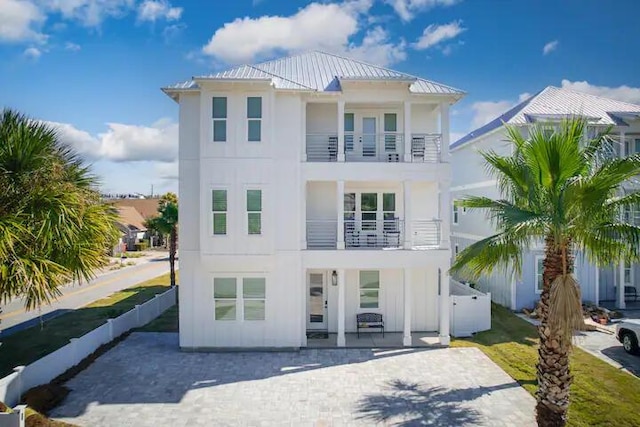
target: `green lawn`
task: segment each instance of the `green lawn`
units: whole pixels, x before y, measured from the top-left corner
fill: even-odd
[[[31,328],[20,331],[3,339],[0,349],[0,377],[12,373],[12,367],[29,364],[69,343],[70,338],[78,337],[104,324],[108,318],[114,318],[132,309],[137,304],[141,304],[158,294],[166,291],[169,287],[169,273],[123,290],[88,305],[45,322],[43,330],[39,325]]]
[[[172,307],[167,310],[157,318],[143,327],[136,329],[136,331],[145,332],[179,332],[178,327],[178,304]]]
[[[640,379],[619,370],[576,347],[572,355],[571,364],[574,381],[571,391],[571,402],[569,412],[569,426],[638,426],[640,422],[638,415],[640,411]],[[519,318],[503,307],[492,304],[492,329],[478,334],[469,339],[457,339],[452,341],[451,347],[476,347],[481,350],[533,395],[536,389],[535,366],[537,359],[537,333],[534,326]]]

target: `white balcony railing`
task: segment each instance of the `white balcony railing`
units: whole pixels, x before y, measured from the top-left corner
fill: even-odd
[[[404,134],[395,132],[389,132],[374,134],[366,134],[350,132],[346,132],[344,136],[344,148],[345,162],[388,162],[392,163],[405,161],[405,147]],[[314,133],[306,135],[306,160],[310,162],[338,162],[338,138],[337,133]],[[408,157],[409,162],[432,163],[440,162],[441,134],[411,134],[410,153]]]
[[[343,224],[344,228],[345,249],[400,249],[404,247],[405,224],[404,220],[398,219],[390,220],[344,220]],[[337,220],[307,220],[307,249],[337,249]],[[436,249],[440,247],[441,234],[440,229],[440,220],[417,220],[411,222],[411,249]]]

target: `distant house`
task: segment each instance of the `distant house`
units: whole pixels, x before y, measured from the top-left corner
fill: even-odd
[[[117,199],[109,201],[115,206],[119,207],[123,206],[135,208],[145,220],[152,218],[158,215],[159,198],[146,198],[142,199],[136,198],[125,198],[121,199]]]
[[[118,215],[117,224],[122,233],[122,243],[126,243],[127,250],[134,250],[136,244],[144,240],[146,236],[147,228],[145,225],[145,219],[136,208],[129,206],[116,206],[116,210]]]

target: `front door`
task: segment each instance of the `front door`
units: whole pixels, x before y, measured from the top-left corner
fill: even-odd
[[[327,330],[327,303],[326,280],[326,273],[322,272],[308,272],[307,313],[308,313],[307,322],[307,329],[312,330]]]
[[[363,157],[376,157],[376,138],[376,117],[362,117],[362,153]]]

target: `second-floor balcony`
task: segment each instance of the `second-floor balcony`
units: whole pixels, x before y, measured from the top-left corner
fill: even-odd
[[[334,133],[311,133],[306,135],[306,161],[313,162],[336,162],[342,160],[349,162],[387,162],[391,163],[402,162],[437,163],[441,160],[441,147],[442,139],[441,134],[416,133],[409,135],[409,140],[405,142],[405,134],[396,132],[372,133],[371,134],[350,132],[344,132],[344,156],[339,156],[338,134]]]

